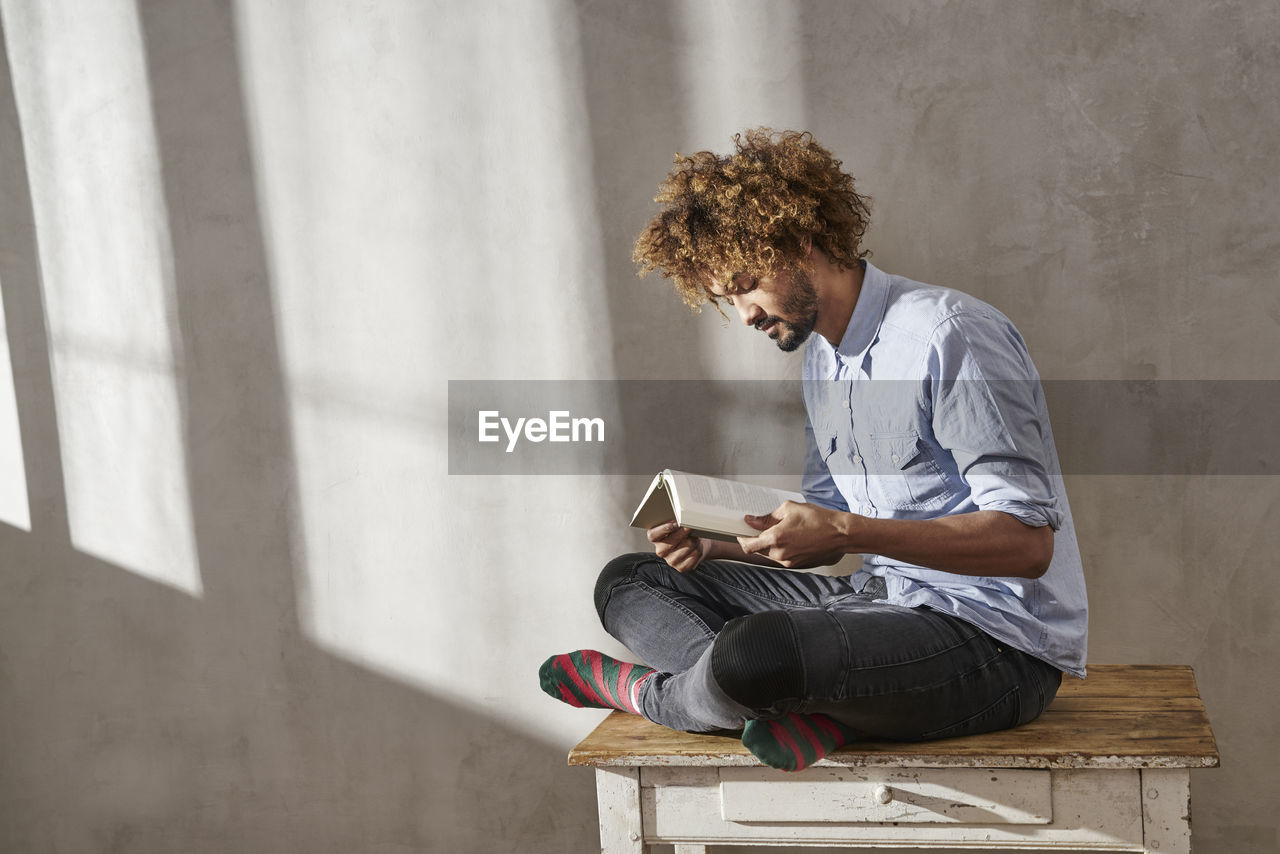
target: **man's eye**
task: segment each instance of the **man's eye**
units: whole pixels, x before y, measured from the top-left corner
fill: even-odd
[[[731,306],[735,305],[734,296],[751,292],[758,288],[759,279],[750,277],[745,274],[739,274],[731,277],[728,282],[723,288],[723,293],[719,295],[725,302]]]

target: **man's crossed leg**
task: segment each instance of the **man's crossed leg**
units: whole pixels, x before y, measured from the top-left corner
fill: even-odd
[[[674,729],[693,732],[742,729],[744,743],[763,763],[790,771],[806,767],[859,735],[904,740],[939,738],[1003,729],[1035,718],[1053,698],[1061,677],[1058,669],[999,642],[960,619],[925,608],[909,608],[884,602],[883,580],[875,578],[856,591],[849,578],[774,569],[729,561],[710,561],[682,574],[651,553],[620,556],[605,566],[596,585],[595,602],[605,629],[651,666],[629,664],[587,649],[550,658],[539,673],[544,691],[572,705],[617,708]]]

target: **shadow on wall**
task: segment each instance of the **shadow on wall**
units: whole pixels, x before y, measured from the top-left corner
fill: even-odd
[[[32,520],[31,533],[0,523],[5,618],[0,623],[0,748],[5,756],[0,781],[3,850],[96,851],[586,851],[594,845],[591,778],[566,767],[562,751],[477,714],[335,658],[308,641],[299,628],[294,502],[296,474],[268,267],[254,182],[230,3],[205,0],[194,4],[140,4],[172,250],[187,481],[204,594],[199,600],[76,550],[71,543],[32,206],[7,56],[0,99],[0,131],[7,168],[0,176],[7,228],[0,266]]]
[[[657,207],[651,199],[672,164],[671,156],[686,144],[690,93],[676,62],[654,62],[654,55],[670,56],[671,45],[678,43],[678,5],[667,0],[642,4],[591,4],[581,9],[579,20],[581,74],[593,154],[592,175],[598,210],[609,214],[600,218],[604,257],[603,311],[607,320],[616,379],[700,380],[708,377],[698,320],[684,309],[669,280],[653,272],[641,282],[631,257],[634,241]],[[687,433],[679,452],[688,460],[718,460],[724,453],[720,433],[714,429]],[[645,396],[620,400],[620,422],[626,424],[644,424],[671,402]],[[624,447],[624,471],[645,471],[640,448]],[[642,491],[650,475],[643,475],[626,494]]]
[[[563,750],[514,732],[493,720],[336,658],[294,635],[267,648],[253,648],[239,630],[273,606],[264,600],[241,619],[114,565],[0,524],[0,551],[5,557],[4,597],[9,606],[0,631],[0,704],[5,709],[0,744],[6,758],[0,774],[0,848],[6,851],[403,852],[587,851],[596,844],[592,776],[566,766]]]

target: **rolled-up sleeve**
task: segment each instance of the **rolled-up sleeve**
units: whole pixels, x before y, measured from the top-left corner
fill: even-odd
[[[948,317],[935,330],[928,353],[933,432],[939,444],[952,455],[959,475],[970,488],[972,500],[980,509],[1002,511],[1034,527],[1048,526],[1056,531],[1064,520],[1057,489],[1060,478],[1051,468],[1054,457],[1048,414],[1038,376],[1020,335],[1007,319],[993,311],[989,313],[967,312]]]

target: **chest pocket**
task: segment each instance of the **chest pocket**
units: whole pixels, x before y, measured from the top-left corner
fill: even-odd
[[[902,509],[928,509],[940,506],[953,496],[954,490],[949,487],[941,468],[933,457],[930,448],[915,431],[892,433],[871,433],[870,440],[871,465],[868,471],[868,489],[873,502],[882,507]]]

